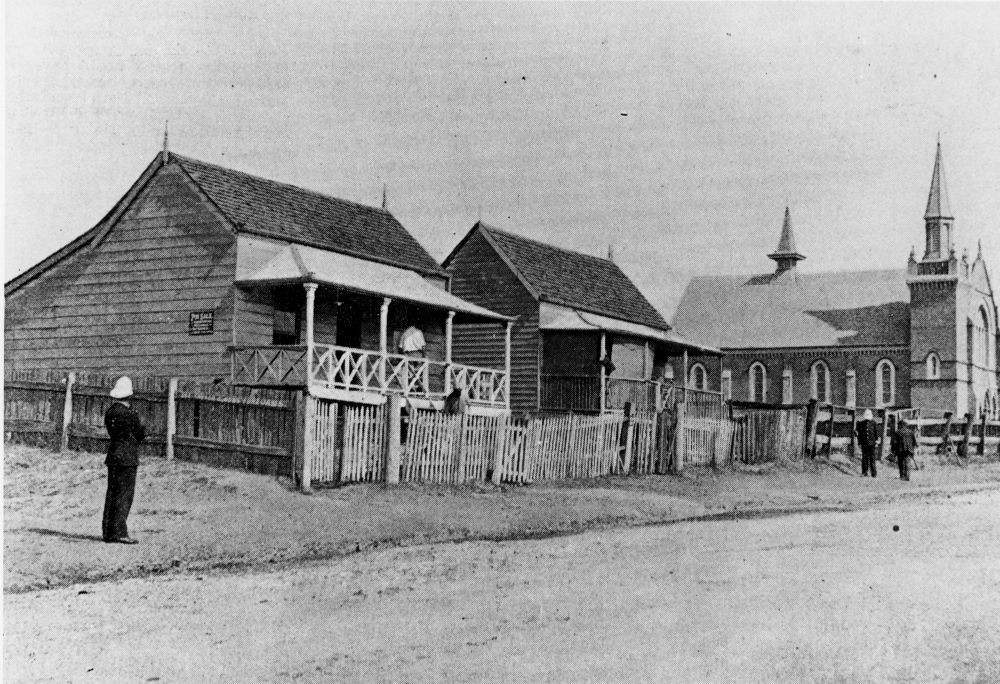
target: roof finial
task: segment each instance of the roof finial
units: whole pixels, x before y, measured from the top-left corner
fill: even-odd
[[[805,256],[797,252],[790,214],[790,208],[786,206],[784,215],[782,228],[778,246],[774,253],[768,255],[768,257],[777,262],[777,274],[794,269],[796,262],[805,259]]]
[[[382,206],[382,210],[388,210],[387,197],[387,183],[383,183]]]
[[[164,164],[168,163],[169,157],[168,132],[168,120],[165,120],[164,135],[163,140],[162,161]]]
[[[614,247],[612,243],[608,243],[607,259],[613,262],[615,259]]]

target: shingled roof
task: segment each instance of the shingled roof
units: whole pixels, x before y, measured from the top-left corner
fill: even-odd
[[[794,279],[772,275],[699,277],[692,279],[685,291],[673,321],[676,330],[691,339],[725,349],[756,349],[802,347],[858,346],[866,345],[885,346],[908,345],[910,328],[909,294],[905,270],[851,272],[799,273]]]
[[[429,274],[446,274],[441,267],[392,214],[386,210],[332,197],[291,185],[262,178],[172,153],[169,158],[181,166],[236,227],[238,231],[302,244]]]
[[[479,221],[468,235],[480,229],[538,298],[549,302],[648,326],[662,330],[671,329],[666,321],[613,261],[560,248],[496,228]],[[461,242],[452,253],[461,248]]]

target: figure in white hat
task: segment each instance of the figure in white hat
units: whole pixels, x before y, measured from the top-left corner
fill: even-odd
[[[108,469],[108,482],[103,516],[102,531],[104,541],[110,543],[136,544],[136,540],[130,537],[127,528],[127,520],[133,501],[138,464],[138,446],[145,438],[145,429],[138,415],[127,400],[134,394],[130,377],[122,376],[109,394],[115,401],[105,414],[105,425],[110,438],[107,457],[105,462]]]
[[[856,430],[858,443],[862,452],[862,476],[866,476],[870,473],[872,477],[876,477],[876,457],[879,440],[879,430],[871,409],[866,409],[861,420],[857,422]]]

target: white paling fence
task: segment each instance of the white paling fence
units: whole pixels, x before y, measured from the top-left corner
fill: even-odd
[[[670,413],[639,413],[626,417],[624,413],[543,415],[520,421],[507,415],[444,414],[433,410],[415,410],[399,423],[399,438],[393,446],[390,435],[397,434],[389,425],[391,413],[385,406],[357,406],[317,400],[320,407],[314,411],[311,478],[318,483],[337,483],[387,481],[387,463],[398,469],[398,481],[456,485],[472,481],[520,483],[629,474],[645,475],[666,472],[676,453],[681,455],[680,465],[728,465],[732,446],[733,424],[729,419],[691,418],[678,423]]]

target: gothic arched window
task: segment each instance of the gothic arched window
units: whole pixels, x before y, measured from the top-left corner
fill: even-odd
[[[940,379],[940,358],[935,352],[931,352],[927,355],[926,362],[926,377],[929,379]]]
[[[894,365],[889,359],[883,359],[876,365],[876,402],[877,406],[882,407],[893,406],[895,403],[896,370]]]
[[[689,375],[688,386],[694,389],[703,390],[708,390],[707,372],[704,366],[700,363],[696,363],[690,368]]]
[[[821,402],[830,403],[831,401],[830,371],[827,365],[824,361],[820,360],[815,362],[810,369],[811,393],[811,398],[815,399]]]
[[[748,376],[749,394],[749,401],[766,402],[767,392],[767,375],[765,366],[759,362],[754,362],[750,367]]]

